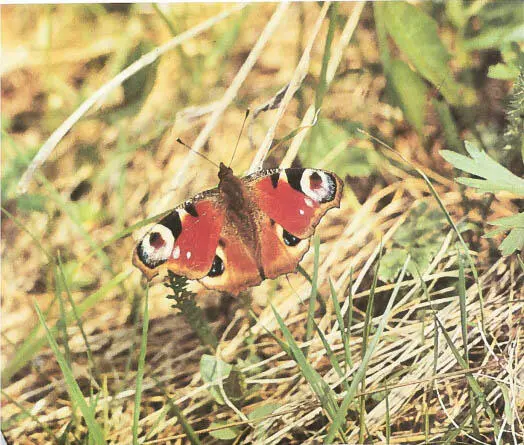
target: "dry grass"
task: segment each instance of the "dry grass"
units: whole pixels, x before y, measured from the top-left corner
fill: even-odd
[[[263,159],[276,131],[277,139],[313,121],[313,108],[328,24],[318,16],[327,12],[313,4],[284,6],[257,4],[235,14],[161,58],[151,91],[142,102],[126,104],[123,87],[117,87],[66,134],[29,186],[30,196],[42,196],[42,210],[22,210],[14,191],[24,169],[19,167],[7,185],[4,217],[2,221],[2,359],[3,367],[2,430],[11,444],[54,443],[67,436],[68,443],[87,443],[87,428],[77,403],[71,402],[66,383],[33,307],[50,308],[46,317],[80,387],[109,444],[131,443],[144,285],[139,273],[131,266],[132,236],[104,244],[128,227],[216,184],[216,170],[174,142],[178,136],[217,161],[231,158],[246,107],[257,108],[291,81],[290,92],[301,86],[299,96],[283,98],[281,110],[261,114],[251,126],[253,140],[261,146],[258,160]],[[141,444],[187,442],[176,406],[204,443],[217,443],[218,421],[236,429],[236,443],[320,443],[330,427],[325,402],[316,396],[303,371],[274,338],[283,339],[271,302],[300,346],[309,345],[308,362],[334,391],[339,405],[361,363],[365,317],[375,331],[396,283],[371,284],[381,246],[390,247],[395,234],[421,202],[438,209],[425,181],[386,150],[366,139],[355,137],[344,146],[359,146],[379,155],[374,175],[348,179],[340,211],[329,212],[317,230],[321,240],[317,287],[326,307],[315,311],[315,318],[344,374],[336,371],[318,334],[304,345],[311,284],[298,273],[264,283],[237,300],[196,287],[197,300],[221,342],[213,354],[240,372],[241,396],[236,399],[220,380],[216,382],[226,403],[218,404],[200,374],[200,357],[210,352],[171,305],[165,287],[157,283],[149,289],[149,323],[138,428]],[[486,241],[473,234],[467,238],[480,277],[476,283],[467,262],[462,280],[456,233],[443,223],[440,247],[420,277],[407,276],[397,284],[399,293],[366,369],[365,384],[350,405],[343,428],[348,443],[358,443],[361,425],[365,425],[365,438],[389,443],[490,443],[497,438],[493,423],[474,389],[477,382],[496,418],[503,443],[523,443],[524,378],[522,334],[524,273],[515,257],[500,257]],[[2,152],[4,166],[30,157],[76,108],[124,68],[118,55],[147,37],[159,45],[172,37],[160,16],[146,4],[123,16],[94,6],[2,7],[3,42],[7,63],[3,70],[2,120],[17,123],[17,131],[5,123]],[[368,22],[373,10],[343,3],[338,11],[345,19],[335,33],[326,79],[329,86],[321,113],[338,122],[354,121],[384,138],[427,174],[454,221],[485,222],[483,196],[459,189],[438,151],[444,144],[439,128],[430,123],[428,141],[423,141],[402,121],[402,113],[382,99],[385,77],[365,70],[379,59]],[[176,5],[169,12],[182,32],[228,9],[229,5]],[[265,166],[295,163],[307,129],[269,154]],[[331,278],[344,316],[352,309],[353,317],[349,333],[352,363],[346,362],[342,337],[330,293]],[[233,166],[237,174],[247,171],[256,155],[243,136]],[[501,195],[491,203],[492,216],[507,216],[517,207],[511,196]],[[60,251],[73,305],[48,259]],[[464,329],[467,325],[468,372],[460,365],[438,321],[462,355]],[[237,23],[241,32],[219,52],[221,40]],[[461,318],[460,284],[465,286],[466,325]],[[364,312],[370,293],[374,293],[375,317]],[[313,252],[308,253],[301,266],[313,275]],[[360,69],[361,73],[335,77],[337,70]],[[90,26],[93,21],[99,31],[93,41]],[[74,318],[73,309],[77,307],[82,324]],[[129,114],[115,113],[127,104]],[[20,57],[23,49],[36,57]],[[59,325],[69,312],[67,327]],[[474,409],[478,425],[471,424]],[[347,43],[359,18],[353,39]]]

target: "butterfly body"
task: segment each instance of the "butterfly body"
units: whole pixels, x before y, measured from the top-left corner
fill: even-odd
[[[163,267],[187,278],[199,280],[206,287],[236,294],[245,289],[257,285],[266,278],[275,278],[280,275],[294,271],[309,247],[309,240],[322,216],[331,208],[339,206],[343,185],[342,181],[336,175],[322,170],[293,168],[289,169],[263,171],[241,178],[236,177],[230,168],[221,163],[219,171],[219,183],[217,188],[203,192],[175,209],[150,229],[138,244],[133,254],[133,263],[150,279],[159,273]]]

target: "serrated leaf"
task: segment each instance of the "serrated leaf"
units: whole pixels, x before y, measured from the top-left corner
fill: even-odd
[[[485,31],[474,37],[469,39],[464,42],[464,48],[468,51],[478,50],[499,47],[506,43],[513,42],[520,42],[524,41],[524,24],[511,24],[504,26],[492,27],[488,26]]]
[[[416,7],[404,2],[384,2],[386,20],[385,24],[388,32],[398,46],[405,54],[420,74],[438,88],[449,103],[454,104],[459,104],[459,86],[455,81],[448,65],[450,57],[438,34],[438,30],[436,21]]]
[[[489,221],[488,224],[499,226],[505,228],[524,228],[524,212],[518,214],[507,217],[500,218],[492,221]]]
[[[393,60],[390,65],[387,75],[389,81],[394,91],[400,106],[408,122],[412,124],[419,134],[422,136],[425,118],[426,100],[427,89],[426,85],[419,75],[410,68],[407,64],[400,60]]]
[[[524,229],[520,228],[516,228],[511,230],[507,236],[502,242],[499,247],[499,248],[504,256],[510,255],[516,251],[524,251]]]
[[[457,178],[457,182],[476,188],[483,192],[488,192],[507,191],[520,196],[524,196],[524,179],[520,178],[501,165],[483,151],[480,150],[472,144],[466,141],[465,146],[470,157],[446,150],[441,151],[442,157],[456,168],[484,179],[461,178]]]
[[[232,440],[236,438],[240,434],[240,430],[235,427],[225,427],[228,422],[216,421],[211,423],[210,428],[211,429],[215,428],[224,427],[210,432],[209,434],[213,437],[220,440]]]

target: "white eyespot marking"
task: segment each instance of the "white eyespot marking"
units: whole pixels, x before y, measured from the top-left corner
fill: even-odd
[[[303,193],[314,201],[319,202],[327,202],[334,199],[336,191],[336,184],[330,175],[323,171],[311,169],[305,169],[300,180],[300,185]]]
[[[310,199],[306,197],[305,199],[304,197],[304,200],[305,204],[309,207],[313,207],[314,205],[313,201]]]
[[[299,209],[299,213],[300,215],[304,215],[304,213],[305,213],[303,209]]]
[[[177,259],[180,257],[180,247],[178,246],[176,246],[173,251],[172,256],[172,258],[176,260]]]
[[[169,258],[174,242],[174,237],[170,229],[165,226],[160,224],[156,224],[152,228],[142,239],[139,248],[140,259],[148,266],[155,267]]]
[[[192,254],[191,253],[189,250],[186,254],[186,258],[189,260],[190,259]]]

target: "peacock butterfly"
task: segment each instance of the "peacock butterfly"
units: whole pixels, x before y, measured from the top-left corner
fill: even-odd
[[[242,178],[236,177],[230,167],[220,162],[218,187],[201,193],[179,206],[153,226],[149,232],[138,242],[133,254],[133,262],[150,280],[164,267],[179,275],[198,281],[208,288],[231,293],[236,295],[243,290],[259,284],[265,279],[271,279],[296,270],[298,264],[309,248],[309,239],[323,216],[329,209],[340,206],[343,182],[337,175],[323,170],[303,168],[274,169],[260,171]]]

